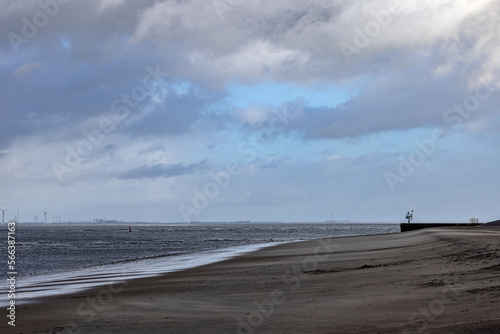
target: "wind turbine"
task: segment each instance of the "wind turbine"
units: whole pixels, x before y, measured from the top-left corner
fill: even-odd
[[[4,210],[0,209],[1,212],[2,210],[2,224],[4,224],[4,214],[6,210],[7,212],[7,209]]]
[[[45,218],[45,225],[47,222],[47,212],[45,208],[43,211]]]
[[[332,216],[332,223],[334,220],[333,221],[334,213],[332,212],[330,212]]]

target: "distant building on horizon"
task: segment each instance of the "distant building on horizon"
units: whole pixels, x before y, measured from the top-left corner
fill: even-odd
[[[116,220],[100,219],[94,219],[94,223],[99,224],[116,224],[119,222]]]

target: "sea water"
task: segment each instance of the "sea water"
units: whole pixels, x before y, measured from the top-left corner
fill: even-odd
[[[218,261],[279,243],[324,238],[390,233],[399,232],[399,226],[390,224],[305,224],[273,223],[275,224],[228,224],[136,225],[30,225],[16,224],[16,267],[17,271],[16,304],[30,302],[47,296],[78,291],[86,288],[134,278],[147,277],[198,266]],[[0,287],[0,306],[7,303],[7,284],[4,278]],[[6,244],[2,244],[2,254],[7,254]],[[2,235],[7,235],[6,227],[0,229]]]

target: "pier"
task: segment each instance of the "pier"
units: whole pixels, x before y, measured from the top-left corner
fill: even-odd
[[[479,223],[402,223],[400,224],[401,232],[404,232],[410,231],[427,228],[440,227],[459,227],[474,226],[483,225]]]

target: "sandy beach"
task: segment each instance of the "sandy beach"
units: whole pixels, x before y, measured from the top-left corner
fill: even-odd
[[[2,333],[498,333],[500,324],[500,227],[482,227],[469,228],[437,228],[394,234],[317,240],[279,245],[225,261],[187,270],[154,277],[113,284],[76,294],[46,298],[42,303],[20,306],[16,310],[16,327],[8,326],[6,317],[0,326]]]

